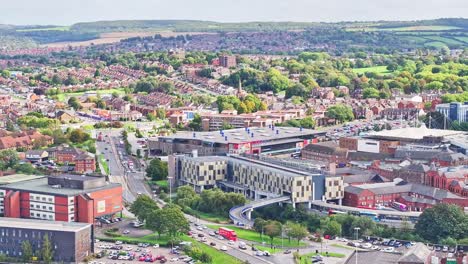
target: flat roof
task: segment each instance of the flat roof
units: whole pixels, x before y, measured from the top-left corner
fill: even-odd
[[[398,139],[403,139],[420,140],[424,137],[430,136],[439,137],[445,137],[455,135],[466,134],[466,132],[460,131],[451,130],[433,129],[429,129],[424,126],[417,128],[413,127],[403,128],[391,130],[384,130],[370,133],[364,137],[372,138],[376,138],[375,137],[379,138]]]
[[[73,232],[77,232],[90,227],[92,225],[87,223],[69,222],[58,221],[38,220],[34,219],[14,218],[0,217],[0,227],[15,228],[24,229],[47,230],[54,231]]]
[[[84,193],[89,193],[106,189],[114,188],[122,185],[118,183],[105,182],[107,185],[96,188],[84,189],[86,190],[67,188],[63,187],[59,188],[54,188],[50,185],[48,185],[48,181],[47,177],[43,177],[43,178],[28,180],[0,186],[1,189],[9,189],[13,190],[26,191],[35,193],[50,194],[65,196],[75,196]]]
[[[0,185],[4,185],[13,183],[25,181],[30,180],[37,179],[45,177],[46,176],[35,175],[17,174],[13,174],[15,175],[11,175],[0,177]]]
[[[302,129],[294,127],[274,127],[274,130],[267,127],[251,127],[247,129],[245,128],[232,129],[228,130],[223,130],[223,136],[220,131],[200,132],[182,132],[167,136],[160,137],[158,138],[173,139],[193,139],[216,143],[245,143],[257,141],[279,140],[303,136],[311,136],[327,133],[324,131],[320,131],[308,129]],[[227,137],[227,140],[224,138]]]

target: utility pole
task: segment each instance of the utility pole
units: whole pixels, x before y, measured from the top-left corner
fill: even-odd
[[[444,115],[444,131],[446,128],[446,115]]]
[[[431,129],[431,118],[432,120],[431,114],[429,114],[429,129]]]

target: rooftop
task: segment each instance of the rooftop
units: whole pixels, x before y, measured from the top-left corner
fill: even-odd
[[[262,141],[276,140],[292,138],[296,137],[318,135],[323,134],[326,132],[308,129],[304,129],[291,127],[275,127],[271,128],[252,127],[248,128],[244,128],[206,132],[182,132],[174,134],[170,136],[161,137],[159,138],[174,139],[196,139],[216,143],[242,143]]]
[[[15,175],[11,175],[0,177],[0,185],[10,184],[13,183],[31,180],[42,178],[45,176],[32,175],[18,174],[13,174]]]
[[[17,182],[1,186],[1,188],[5,189],[9,189],[23,191],[28,191],[36,193],[51,194],[65,196],[75,196],[84,193],[90,193],[101,190],[118,187],[121,184],[115,183],[106,182],[106,185],[100,187],[94,188],[84,189],[77,189],[61,187],[62,188],[56,188],[48,184],[48,178],[46,177],[37,179],[33,179]]]
[[[48,230],[52,231],[73,232],[77,232],[87,228],[92,224],[73,222],[66,222],[56,221],[40,220],[17,218],[12,218],[0,217],[0,227],[27,229]]]
[[[420,140],[424,137],[432,136],[435,137],[444,137],[458,135],[466,134],[466,132],[460,131],[449,130],[433,129],[429,129],[424,126],[417,128],[413,127],[403,128],[391,130],[384,130],[382,131],[369,133],[366,137],[372,138],[376,137],[379,138],[396,139],[394,140],[403,139]]]

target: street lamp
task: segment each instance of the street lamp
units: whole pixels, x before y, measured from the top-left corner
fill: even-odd
[[[356,261],[354,262],[357,264],[358,262],[358,252],[356,243],[354,244],[355,246],[355,251],[356,249],[355,254],[356,256],[355,257]],[[358,233],[360,229],[359,227],[355,227],[354,229],[356,232],[356,240],[358,240]]]

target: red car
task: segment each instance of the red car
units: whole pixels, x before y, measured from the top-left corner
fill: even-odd
[[[154,259],[156,260],[160,260],[165,259],[165,256],[161,255],[158,256]]]

